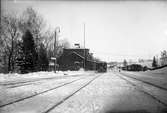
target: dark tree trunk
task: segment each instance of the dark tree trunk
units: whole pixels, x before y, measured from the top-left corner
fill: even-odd
[[[8,72],[12,71],[11,70],[11,53],[8,58]]]
[[[12,36],[11,49],[10,54],[9,52],[8,65],[8,72],[14,71],[13,70],[13,64],[14,66],[13,61],[14,63],[12,56],[13,58],[13,53],[14,45],[13,47],[14,43],[13,41],[14,37]]]

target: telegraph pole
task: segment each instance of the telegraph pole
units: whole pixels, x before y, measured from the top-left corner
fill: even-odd
[[[57,49],[56,51],[57,45],[57,33],[55,29],[55,35],[54,48],[54,57],[56,57],[56,53]]]
[[[84,69],[86,69],[86,57],[85,44],[85,22],[84,24]]]
[[[58,52],[57,54],[58,48],[57,50],[58,44],[58,35],[60,32],[60,27],[57,27],[55,30],[55,35],[54,48],[54,56],[53,61],[54,59],[54,65],[55,71],[56,73],[57,63],[57,58],[58,54],[57,56]]]
[[[58,35],[60,32],[60,27],[57,27],[55,30],[55,35],[54,48],[54,57],[58,58],[57,57],[57,53],[58,41]]]

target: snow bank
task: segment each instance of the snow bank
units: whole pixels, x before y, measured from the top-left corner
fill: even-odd
[[[16,81],[20,80],[18,81],[23,80],[33,79],[44,78],[48,78],[60,76],[64,76],[77,75],[75,76],[82,74],[86,73],[85,72],[84,70],[81,70],[77,71],[57,71],[56,73],[54,72],[45,72],[43,71],[31,73],[25,74],[12,73],[6,74],[0,74],[0,82],[10,81],[14,81],[18,80]]]

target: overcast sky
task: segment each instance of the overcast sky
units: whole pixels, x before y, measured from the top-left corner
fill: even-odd
[[[120,2],[112,1],[104,1],[106,2],[98,1],[94,1],[90,2],[86,1],[43,1],[30,1],[22,2],[15,0],[16,1],[4,2],[3,0],[2,7],[3,11],[9,10],[9,12],[14,11],[19,13],[24,10],[28,7],[31,6],[41,14],[44,18],[49,26],[53,29],[60,25],[61,31],[61,38],[65,38],[69,40],[71,44],[78,43],[83,44],[83,22],[86,26],[86,47],[90,48],[90,52],[93,52],[95,57],[96,56],[104,60],[110,61],[112,60],[123,61],[123,59],[133,59],[135,60],[139,58],[148,59],[152,58],[155,55],[159,55],[161,50],[167,50],[167,2],[163,1],[160,2],[156,1],[151,1],[147,2],[141,1],[125,1],[127,2],[119,1]]]

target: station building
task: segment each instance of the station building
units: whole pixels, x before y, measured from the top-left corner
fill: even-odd
[[[93,57],[91,53],[89,53],[89,49],[79,48],[71,48],[69,49],[63,49],[63,54],[57,59],[57,63],[59,66],[59,70],[64,70],[62,71],[69,70],[80,70],[78,69],[82,68],[90,70],[93,70],[95,67],[95,63],[97,62],[93,61]]]

